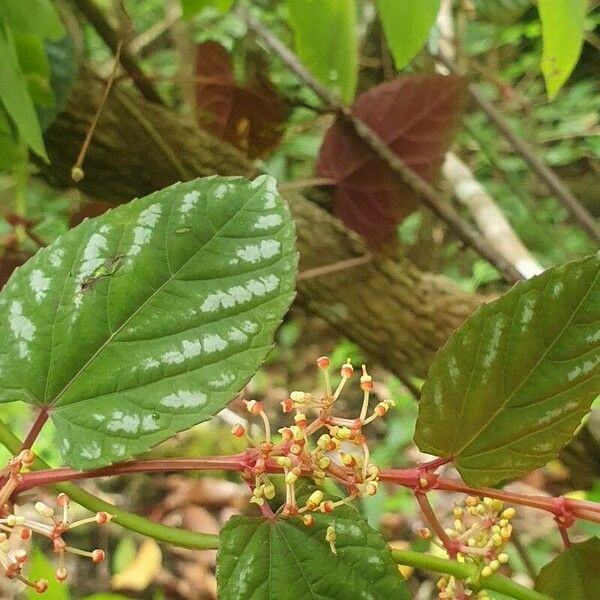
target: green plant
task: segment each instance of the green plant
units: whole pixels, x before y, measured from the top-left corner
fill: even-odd
[[[146,179],[121,156],[114,181],[98,177],[93,138],[111,149],[115,137],[103,135],[101,115],[109,94],[185,181],[135,200],[67,231],[65,204],[28,199],[31,150],[39,164],[47,159],[42,133],[63,106],[77,68],[51,0],[0,1],[0,132],[0,168],[13,172],[15,211],[2,213],[2,275],[21,263],[0,294],[0,442],[11,456],[0,471],[0,576],[65,600],[69,575],[67,553],[102,562],[105,550],[74,547],[72,530],[109,523],[175,546],[218,550],[217,576],[220,598],[407,598],[410,592],[396,565],[437,572],[439,598],[585,599],[594,597],[599,582],[585,567],[599,561],[600,540],[572,543],[572,526],[600,524],[600,505],[574,496],[540,496],[511,491],[502,486],[552,461],[579,430],[600,390],[600,260],[597,254],[559,266],[518,285],[472,315],[437,354],[424,383],[400,369],[396,373],[420,400],[418,411],[410,398],[382,443],[377,427],[394,405],[393,398],[373,401],[374,382],[364,364],[357,375],[347,355],[371,351],[354,335],[329,357],[316,359],[322,392],[292,391],[280,404],[288,424],[276,430],[272,407],[255,400],[243,400],[253,426],[236,423],[231,431],[235,454],[184,457],[182,444],[159,459],[144,458],[144,452],[218,413],[240,392],[269,354],[274,337],[294,297],[297,262],[293,220],[271,176],[191,179],[199,173],[251,173],[242,155],[205,133],[200,148],[234,164],[200,166],[179,159],[176,145],[193,130],[172,138],[162,129],[161,95],[174,92],[171,63],[155,73],[161,93],[132,56],[130,44],[89,0],[71,0],[115,53],[113,69],[70,177],[86,192],[88,181],[101,180],[99,197],[124,201],[174,180],[171,172]],[[285,0],[270,14],[265,1],[246,8],[242,2],[213,29],[200,27],[195,90],[202,127],[252,158],[266,154],[280,140],[287,113],[276,89],[298,103],[291,121],[301,131],[317,112],[332,113],[313,185],[334,186],[332,211],[370,242],[395,241],[399,221],[425,198],[435,214],[479,254],[465,287],[474,292],[482,283],[518,280],[521,274],[432,187],[461,118],[466,79],[427,73],[443,56],[437,53],[439,0],[423,1],[419,10],[392,2]],[[549,97],[554,97],[576,66],[585,30],[595,23],[584,2],[537,2],[537,12],[529,0],[454,3],[458,34],[470,11],[479,19],[512,25],[487,38],[488,22],[457,52],[456,65],[497,44],[521,50],[524,39],[542,41],[497,73],[478,65],[486,80],[482,89],[520,100],[511,85],[541,68]],[[166,526],[111,504],[76,485],[81,480],[147,473],[229,471],[252,489],[249,513],[229,520],[218,536]],[[541,123],[546,161],[557,166],[589,155],[574,139],[594,135],[593,86],[581,79],[565,90],[552,105],[532,103],[525,118],[500,120],[500,129]],[[507,576],[520,506],[536,509],[553,517],[566,550],[542,569],[532,590]],[[545,227],[531,232],[532,219],[564,222],[569,214],[543,205],[518,219],[525,240],[544,250],[545,265],[593,252],[582,229],[573,230],[571,248],[556,248]],[[377,499],[399,512],[417,509],[424,520],[411,550],[391,548],[355,507],[372,517]],[[399,77],[361,92],[357,29],[378,26],[380,20],[381,72],[424,67],[425,73]],[[485,102],[482,111],[464,118],[491,165],[523,179],[533,163],[525,150],[508,156],[504,138],[484,130]],[[285,175],[287,162],[301,162],[292,171],[310,176],[324,128],[287,139],[266,169]],[[233,0],[181,0],[184,18],[204,24],[231,9]],[[398,268],[364,249],[365,254],[300,273],[308,279],[373,262],[376,270]],[[594,239],[598,224],[559,185],[549,186]],[[119,62],[143,95],[157,105],[136,108],[138,99],[115,87]],[[414,421],[417,447],[435,458],[407,467],[398,450],[410,440]],[[272,85],[260,73],[265,46],[281,62]],[[17,412],[33,415],[33,424],[22,442],[9,423]],[[408,312],[410,326],[418,325],[427,312],[419,287]],[[351,318],[365,337],[376,333],[360,304]],[[358,380],[362,402],[354,414],[345,405],[352,378]],[[452,509],[441,511],[430,500],[437,492],[459,494]],[[294,42],[297,57],[256,18],[257,13]],[[244,39],[242,61],[232,50],[247,30],[264,43],[260,52]],[[339,320],[348,299],[343,292],[323,310]],[[40,486],[55,493],[54,502],[33,501],[26,493]],[[425,215],[418,213],[402,226],[408,239]],[[92,512],[71,522],[71,502]],[[298,324],[291,322],[279,337],[296,338]],[[144,28],[162,7],[153,0]],[[514,23],[520,16],[536,14],[541,21]],[[88,41],[98,55],[107,56],[95,38]],[[27,551],[30,539],[41,540],[40,550]],[[26,11],[33,5],[42,18],[33,21]],[[436,349],[444,334],[423,343]],[[135,191],[120,192],[121,176]],[[50,428],[58,443],[39,437]],[[452,465],[462,479],[442,472]],[[529,91],[542,94],[541,78]],[[378,359],[387,362],[388,343]],[[509,184],[526,196],[518,181]]]
[[[0,552],[4,574],[45,591],[46,580],[28,581],[22,573],[26,552],[7,552],[7,535],[50,537],[59,556],[56,578],[67,579],[61,557],[70,551],[101,561],[105,553],[74,550],[62,539],[79,524],[113,522],[160,540],[195,548],[219,547],[218,579],[222,598],[301,597],[310,592],[346,599],[360,592],[375,598],[407,596],[394,561],[445,572],[440,581],[441,598],[462,597],[471,589],[484,598],[486,588],[524,599],[549,598],[496,573],[509,558],[503,549],[511,537],[514,506],[531,506],[553,514],[568,552],[573,552],[567,531],[577,519],[600,523],[600,507],[593,503],[565,498],[528,496],[488,487],[519,476],[548,461],[572,437],[598,391],[600,372],[600,259],[594,256],[567,264],[519,285],[472,316],[438,355],[425,384],[415,431],[418,446],[440,458],[406,469],[380,468],[372,462],[363,428],[388,413],[393,400],[370,404],[373,382],[364,365],[359,379],[363,397],[360,413],[349,418],[335,414],[336,401],[354,374],[350,362],[343,363],[339,382],[330,381],[328,358],[316,361],[323,378],[323,394],[316,396],[295,390],[281,405],[294,424],[274,432],[261,402],[246,401],[246,410],[263,424],[261,435],[250,437],[241,423],[231,433],[248,440],[249,450],[235,455],[189,459],[137,460],[133,457],[177,432],[206,419],[226,405],[264,359],[277,326],[292,300],[295,265],[292,221],[271,179],[211,178],[176,185],[84,222],[40,251],[13,275],[0,295],[2,311],[0,400],[31,404],[38,417],[23,444],[4,425],[0,427],[0,441],[15,455],[4,471],[0,499],[4,545]],[[237,517],[226,526],[220,537],[176,531],[108,505],[73,485],[75,480],[122,473],[217,469],[238,471],[250,486],[263,517]],[[356,498],[374,496],[382,482],[392,482],[412,490],[428,526],[420,533],[445,549],[447,560],[408,551],[392,551],[349,504]],[[50,469],[33,455],[32,447],[48,417],[55,422],[67,468]],[[58,490],[57,509],[38,502],[39,520],[23,516],[13,500],[25,490],[47,484]],[[429,504],[429,493],[446,490],[468,494],[464,504],[455,506],[453,527],[445,529]],[[97,514],[78,523],[68,523],[68,503],[73,500]],[[466,483],[441,478],[436,471],[445,463],[454,463]],[[337,499],[322,489],[326,478],[336,482],[346,495]],[[276,475],[283,475],[284,500],[276,500]],[[543,576],[545,595],[554,589]]]

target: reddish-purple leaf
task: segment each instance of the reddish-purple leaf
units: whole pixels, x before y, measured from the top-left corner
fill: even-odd
[[[264,156],[277,146],[283,132],[282,125],[287,115],[287,109],[274,88],[265,78],[257,77],[242,86],[235,81],[230,55],[220,44],[211,41],[198,45],[196,72],[196,98],[199,124],[204,129],[239,148],[251,158]]]
[[[376,132],[405,163],[423,178],[431,181],[439,170],[461,118],[466,81],[464,77],[433,75],[413,75],[401,77],[373,88],[360,96],[353,105],[353,112]],[[374,244],[380,244],[394,235],[398,223],[416,208],[418,199],[414,192],[399,179],[345,123],[338,121],[326,132],[317,163],[317,174],[335,181],[334,210],[346,225]]]

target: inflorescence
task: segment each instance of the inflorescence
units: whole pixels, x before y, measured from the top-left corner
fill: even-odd
[[[334,416],[332,410],[346,384],[355,372],[349,358],[341,367],[339,383],[334,391],[329,374],[330,360],[325,356],[316,360],[324,380],[325,393],[319,398],[303,391],[294,391],[281,404],[283,412],[293,416],[294,425],[279,429],[277,441],[273,439],[271,424],[261,402],[254,400],[244,401],[248,412],[262,420],[262,438],[250,436],[242,424],[233,425],[232,435],[246,439],[252,448],[248,453],[248,465],[243,474],[253,491],[251,500],[269,514],[266,502],[275,498],[276,489],[268,474],[283,471],[285,486],[285,501],[278,511],[281,516],[300,518],[307,527],[315,523],[314,513],[331,513],[339,506],[362,496],[373,496],[378,492],[380,468],[372,463],[363,427],[378,418],[384,417],[394,404],[392,400],[379,401],[370,411],[370,398],[374,383],[363,364],[360,378],[363,400],[359,416],[353,420]],[[445,530],[445,540],[431,540],[459,562],[476,564],[481,577],[488,577],[509,560],[505,548],[512,535],[511,521],[515,512],[513,508],[504,508],[502,501],[489,498],[467,497],[462,506],[455,505],[453,527]],[[486,591],[472,592],[466,583],[451,576],[444,576],[438,581],[439,597],[443,600],[474,598],[487,598]],[[339,481],[347,489],[347,496],[337,501],[327,500],[321,489],[326,476]],[[312,479],[318,488],[301,503],[297,498],[296,484],[301,477]],[[331,525],[327,528],[325,539],[335,554],[336,529]],[[425,470],[417,493],[422,493],[431,486],[431,479]],[[427,529],[421,529],[421,536],[431,538],[431,532]]]
[[[0,572],[10,579],[17,580],[41,593],[47,591],[48,583],[44,578],[33,582],[23,575],[23,568],[28,559],[28,554],[25,548],[34,533],[49,539],[52,543],[54,553],[58,554],[58,566],[55,572],[56,579],[62,583],[68,576],[64,561],[66,552],[89,558],[96,563],[101,562],[105,557],[104,551],[96,549],[90,552],[69,546],[63,538],[64,534],[81,526],[92,523],[103,525],[111,520],[111,515],[105,512],[99,512],[93,516],[72,522],[69,519],[70,498],[65,494],[59,494],[57,498],[57,510],[42,502],[36,502],[34,506],[35,511],[39,516],[38,520],[16,513],[16,507],[10,501],[12,495],[22,480],[23,473],[27,472],[33,464],[34,456],[30,450],[26,449],[10,460],[6,467],[0,471]],[[19,548],[13,549],[15,539]]]
[[[294,425],[279,429],[280,439],[274,442],[270,423],[261,402],[253,400],[244,402],[249,413],[262,419],[264,436],[260,440],[250,436],[240,423],[231,428],[234,436],[246,438],[254,450],[252,464],[243,474],[254,492],[250,501],[264,508],[266,500],[275,498],[275,487],[267,473],[283,470],[285,485],[285,502],[280,511],[282,517],[300,517],[306,526],[313,526],[315,519],[312,513],[332,513],[335,508],[360,496],[374,496],[378,491],[380,469],[370,461],[369,450],[363,427],[378,418],[383,417],[394,404],[392,400],[380,401],[369,414],[370,396],[373,390],[373,381],[363,364],[360,385],[363,392],[363,401],[359,416],[355,420],[333,416],[332,409],[355,370],[349,359],[340,369],[341,378],[334,391],[329,374],[330,360],[322,356],[316,362],[323,376],[325,391],[323,396],[317,397],[303,391],[294,391],[281,404],[284,413],[293,414]],[[297,499],[296,484],[300,477],[310,478],[320,488],[326,476],[339,480],[347,490],[347,497],[336,501],[325,499],[323,492],[318,488],[302,504]],[[335,553],[335,530],[332,525],[326,531],[326,540]]]
[[[476,564],[481,577],[489,577],[508,561],[510,556],[504,551],[512,536],[512,526],[511,521],[515,515],[515,509],[511,507],[505,509],[502,501],[488,497],[480,498],[471,496],[466,498],[462,505],[456,504],[453,509],[454,520],[453,527],[445,529],[445,533],[451,541],[453,547],[457,550],[455,558],[458,562]],[[473,595],[468,588],[468,584],[449,575],[445,575],[437,581],[440,600],[461,600],[469,598],[490,599],[486,591],[482,590]],[[447,551],[447,549],[442,541],[433,539],[432,543]],[[422,537],[428,538],[432,535],[427,528],[420,531]]]

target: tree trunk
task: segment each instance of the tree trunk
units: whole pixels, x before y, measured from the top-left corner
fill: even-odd
[[[393,260],[385,257],[375,257],[371,260],[353,268],[299,280],[299,300],[312,312],[324,318],[361,346],[374,358],[398,374],[409,371],[424,377],[435,352],[451,333],[482,302],[479,297],[463,293],[446,278],[421,271],[406,259]],[[200,130],[185,117],[139,98],[117,86],[107,101],[83,165],[85,177],[78,185],[81,190],[93,198],[121,202],[147,194],[177,181],[214,174],[253,176],[254,166],[236,149]],[[287,196],[296,222],[301,271],[366,255],[368,250],[363,241],[344,227],[339,221],[300,194],[294,193]],[[70,172],[99,101],[103,84],[90,74],[83,73],[73,89],[68,106],[45,135],[51,166],[42,168],[44,175],[55,185],[70,185]]]

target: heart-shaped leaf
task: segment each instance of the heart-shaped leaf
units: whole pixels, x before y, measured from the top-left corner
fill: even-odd
[[[310,528],[305,526],[300,519],[278,519],[269,521],[262,518],[233,517],[221,531],[217,570],[219,596],[220,600],[278,600],[284,598],[288,600],[354,600],[358,598],[403,600],[408,598],[404,582],[385,542],[377,532],[370,528],[354,509],[340,506],[330,515],[315,513],[315,524]],[[325,538],[327,529],[331,524],[335,528],[335,554]]]
[[[235,396],[268,354],[274,332],[292,300],[296,258],[292,220],[270,177],[260,177],[251,183],[241,178],[212,178],[177,184],[117,208],[97,218],[85,221],[39,252],[13,275],[0,295],[0,402],[18,400],[48,408],[59,435],[65,462],[77,469],[101,466],[136,455],[180,431],[209,418]]]
[[[600,587],[600,571],[598,567],[600,563],[600,538],[594,537],[584,542],[574,544],[549,563],[542,568],[536,580],[535,590],[541,593],[557,599],[572,600],[593,600],[598,597],[598,591]]]
[[[431,181],[439,170],[461,118],[466,79],[456,76],[426,75],[412,75],[398,78],[370,89],[358,98],[351,109],[412,169],[423,178]],[[346,225],[375,244],[383,242],[395,234],[397,224],[418,206],[418,199],[413,190],[404,184],[343,121],[338,119],[326,133],[320,152],[316,169],[319,176],[333,179],[336,184],[334,195],[334,211]]]
[[[493,485],[522,475],[548,462],[569,441],[600,390],[600,256],[596,255],[549,270],[537,277],[518,284],[499,299],[483,307],[470,317],[437,354],[423,389],[414,441],[422,451],[453,460],[465,481],[472,485]]]

